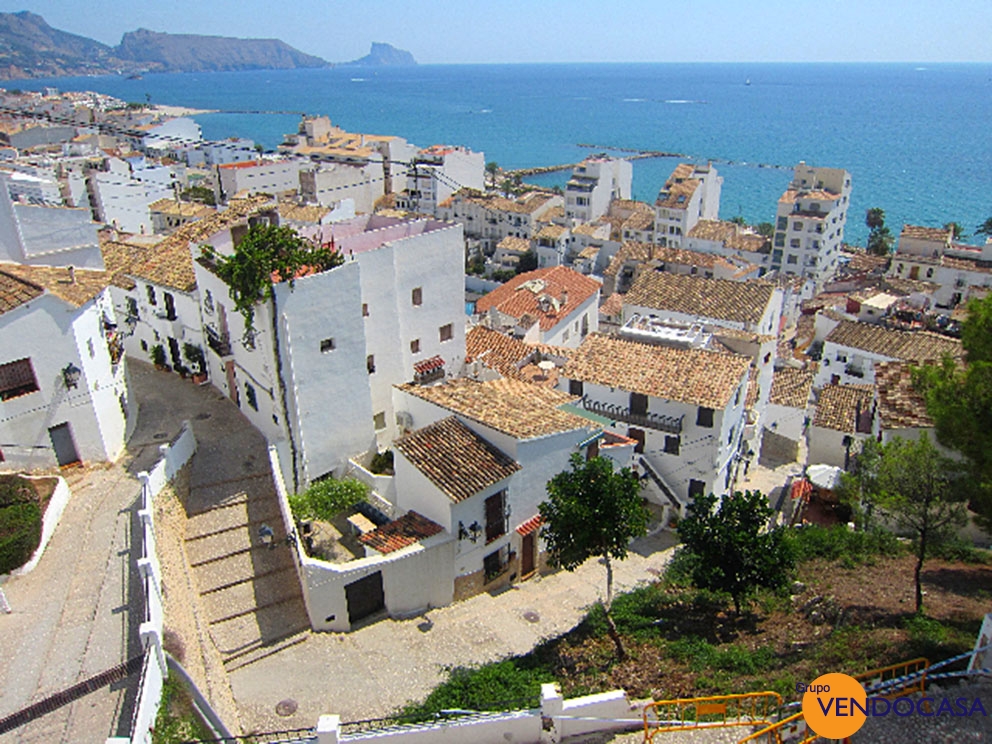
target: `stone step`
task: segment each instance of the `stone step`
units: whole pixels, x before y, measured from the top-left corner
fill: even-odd
[[[285,569],[222,589],[201,595],[201,602],[210,621],[228,617],[238,612],[267,605],[274,601],[279,601],[303,596],[294,568],[290,566]]]
[[[293,565],[292,554],[287,546],[279,546],[271,550],[262,547],[221,557],[191,568],[198,590],[201,594],[233,582],[252,579],[256,576]]]
[[[294,597],[283,601],[255,609],[255,611],[210,624],[210,633],[218,649],[225,658],[282,637],[289,630],[310,627],[302,598]]]

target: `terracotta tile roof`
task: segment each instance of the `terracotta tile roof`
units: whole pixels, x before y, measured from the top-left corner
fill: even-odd
[[[497,331],[481,326],[475,326],[466,335],[466,349],[465,362],[469,363],[477,360],[506,377],[519,378],[519,368],[522,362],[535,351],[532,346]]]
[[[206,217],[217,210],[207,205],[191,202],[178,202],[173,199],[165,198],[154,202],[149,205],[150,212],[155,212],[172,216],[184,217],[192,219]]]
[[[769,398],[771,404],[792,408],[805,409],[807,406],[814,379],[814,375],[811,371],[803,369],[786,368],[775,371]]]
[[[625,299],[625,305],[636,305],[709,318],[746,323],[756,323],[760,321],[773,295],[775,285],[762,281],[740,282],[729,280],[652,271],[642,273],[634,282]]]
[[[414,466],[456,504],[507,478],[521,468],[515,461],[497,448],[477,435],[453,416],[437,422],[396,440],[395,446]]]
[[[637,211],[624,221],[623,226],[624,230],[644,231],[645,230],[654,230],[655,222],[655,216],[653,212]]]
[[[771,239],[755,233],[741,232],[736,235],[726,240],[724,244],[729,249],[757,253],[769,253],[771,250]]]
[[[600,306],[599,311],[601,316],[618,317],[622,314],[623,304],[623,296],[619,293],[615,292]]]
[[[525,536],[538,530],[541,526],[543,522],[541,515],[537,514],[526,521],[516,528],[517,533],[522,536]]]
[[[550,200],[555,197],[551,194],[540,192],[531,192],[513,200],[500,196],[483,194],[476,192],[467,192],[463,198],[487,209],[512,213],[533,215],[537,212]]]
[[[700,184],[699,180],[690,178],[694,172],[694,165],[680,162],[675,168],[662,188],[656,201],[656,206],[670,208],[683,208],[687,206],[689,200]]]
[[[569,230],[562,226],[555,224],[547,224],[538,232],[535,238],[546,238],[552,240],[557,240]]]
[[[932,428],[935,424],[928,414],[923,396],[914,389],[912,383],[912,365],[901,362],[886,362],[876,365],[875,373],[878,404],[878,412],[882,429],[917,428]]]
[[[849,271],[860,272],[868,272],[883,271],[888,262],[888,257],[873,255],[863,251],[851,252],[844,251],[844,255],[850,256],[847,266]]]
[[[739,226],[735,223],[727,221],[711,220],[699,220],[688,233],[687,237],[704,240],[724,242],[735,236],[739,231]]]
[[[517,275],[476,302],[476,311],[483,314],[493,308],[506,315],[519,319],[528,314],[538,321],[542,331],[548,331],[600,290],[600,283],[565,266],[556,266]],[[549,298],[546,309],[542,310],[542,297]]]
[[[753,410],[757,403],[760,390],[758,382],[758,375],[757,368],[752,365],[749,369],[747,387],[747,391],[745,399],[745,408],[749,410]]]
[[[331,212],[331,208],[315,205],[299,205],[286,202],[280,202],[278,206],[278,211],[280,218],[289,221],[308,223],[318,223]]]
[[[900,239],[905,238],[938,242],[950,244],[952,238],[952,234],[951,230],[942,228],[932,228],[907,224],[903,226],[900,235]]]
[[[16,308],[44,294],[44,288],[11,274],[6,273],[0,270],[0,315]],[[0,267],[5,266],[0,263]]]
[[[795,203],[798,198],[825,201],[833,201],[839,199],[841,195],[824,189],[818,190],[800,190],[790,189],[785,191],[779,201],[779,203]],[[812,215],[807,212],[803,216],[804,218],[817,217],[822,218],[827,216],[826,214],[816,215]]]
[[[467,379],[456,379],[443,384],[427,387],[410,384],[396,386],[401,390],[446,409],[463,418],[472,420],[518,439],[532,439],[568,431],[594,428],[589,420],[558,409],[560,405],[575,400],[574,396],[516,380],[503,379],[482,383]]]
[[[608,226],[608,223],[601,222],[584,223],[576,226],[572,228],[573,235],[581,235],[591,237],[596,237],[599,232],[605,227]]]
[[[849,433],[856,432],[857,414],[871,408],[875,389],[870,385],[852,385],[828,384],[821,389],[812,425]]]
[[[843,319],[836,327],[827,334],[824,340],[842,346],[857,349],[902,361],[940,361],[946,354],[956,358],[964,356],[961,341],[927,331],[906,331],[884,328],[875,324],[861,323]]]
[[[604,276],[615,276],[627,262],[647,262],[653,255],[654,246],[651,244],[629,241],[623,243],[614,255],[608,266],[604,271]]]
[[[502,250],[517,253],[527,253],[531,248],[530,240],[513,236],[507,236],[500,241],[497,245],[497,250]]]
[[[241,199],[232,199],[226,210],[216,212],[201,220],[183,225],[160,243],[148,259],[132,267],[128,272],[134,276],[185,292],[190,292],[196,287],[196,283],[191,246],[200,244],[216,233],[239,223],[258,212],[275,206],[269,197],[260,195]]]
[[[55,296],[75,307],[80,307],[95,298],[113,282],[114,277],[112,272],[87,269],[74,269],[74,280],[70,281],[70,275],[67,267],[32,266],[6,263],[1,265],[4,272],[26,282],[43,288]]]
[[[564,377],[639,393],[662,399],[722,410],[740,385],[750,366],[750,359],[734,354],[698,349],[686,349],[638,343],[596,333],[586,338],[562,371]]]
[[[729,269],[736,268],[720,255],[672,247],[651,245],[651,260],[710,269],[720,266]]]
[[[443,527],[414,511],[410,511],[401,517],[358,537],[359,541],[383,554],[387,554],[401,549],[442,532]]]
[[[590,260],[596,259],[601,249],[600,247],[591,245],[582,250],[579,254],[579,258]]]

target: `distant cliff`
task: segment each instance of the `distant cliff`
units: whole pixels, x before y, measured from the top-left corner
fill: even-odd
[[[99,74],[141,71],[168,72],[307,68],[328,66],[327,62],[321,58],[303,53],[277,39],[240,39],[223,37],[159,33],[142,29],[124,34],[120,46],[111,47],[96,41],[52,28],[41,16],[25,11],[15,13],[0,13],[0,79]]]
[[[359,59],[343,64],[361,66],[412,66],[418,64],[410,52],[396,48],[386,43],[372,42],[370,54]]]
[[[125,34],[115,51],[120,59],[163,71],[180,72],[261,69],[285,69],[323,67],[329,65],[325,60],[299,51],[278,39],[240,39],[227,37],[161,33],[142,29]]]

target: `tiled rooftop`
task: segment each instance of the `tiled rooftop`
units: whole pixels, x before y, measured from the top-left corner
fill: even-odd
[[[739,231],[739,226],[735,223],[727,221],[711,220],[700,220],[696,224],[688,233],[687,237],[704,240],[724,242],[735,236]]]
[[[506,377],[519,378],[519,368],[524,359],[534,353],[534,347],[497,331],[481,326],[475,326],[466,335],[466,364],[477,360]]]
[[[4,263],[0,265],[3,271],[33,285],[42,287],[53,295],[76,307],[80,307],[95,298],[111,284],[115,278],[111,272],[87,269],[75,269],[74,276],[71,280],[69,269],[64,267],[34,266]]]
[[[808,403],[814,377],[811,371],[786,367],[775,371],[769,398],[771,404],[787,407],[805,409]]]
[[[455,503],[462,501],[507,478],[520,469],[519,465],[504,453],[480,437],[454,417],[448,417],[403,437],[395,442],[395,446],[414,466]]]
[[[878,412],[882,429],[921,428],[934,428],[934,422],[928,415],[923,397],[912,386],[912,365],[901,362],[885,362],[877,365],[875,370],[878,405]]]
[[[1,271],[5,264],[0,264],[0,316],[44,294],[44,288],[13,275]]]
[[[299,205],[287,202],[280,202],[278,206],[278,212],[281,219],[289,221],[308,223],[317,223],[332,211],[330,208],[317,205]]]
[[[873,324],[843,320],[825,337],[825,341],[903,361],[939,361],[946,355],[961,357],[964,353],[960,341],[934,333],[923,331],[915,332],[889,329]]]
[[[951,230],[943,228],[934,228],[912,225],[903,225],[899,238],[907,238],[912,239],[938,242],[948,244],[952,238],[952,234]]]
[[[497,250],[503,250],[523,254],[531,250],[530,241],[526,239],[513,236],[507,236],[500,241],[497,245]]]
[[[730,280],[656,272],[643,272],[634,282],[625,299],[625,304],[641,306],[702,317],[745,323],[759,323],[772,297],[774,285],[761,281],[739,282]]]
[[[564,377],[639,393],[662,399],[723,410],[749,370],[750,360],[740,355],[697,349],[686,349],[640,343],[598,334],[590,334],[561,371]]]
[[[410,511],[401,517],[358,537],[359,541],[383,554],[387,554],[409,546],[440,533],[443,529],[440,525],[414,511]]]
[[[538,438],[562,432],[593,428],[588,420],[558,409],[561,404],[576,400],[573,396],[518,380],[503,379],[482,383],[459,378],[440,385],[425,387],[409,384],[399,385],[399,389],[444,408],[464,418],[476,421],[491,428],[522,440]]]
[[[165,198],[154,202],[149,205],[149,211],[177,217],[183,217],[191,219],[197,219],[205,217],[213,213],[215,209],[207,205],[198,203],[177,201],[174,199]]]
[[[851,385],[829,384],[821,388],[812,425],[848,433],[855,433],[858,414],[871,408],[875,389],[870,385]]]
[[[794,203],[799,199],[806,199],[824,201],[831,201],[839,199],[841,195],[824,189],[816,190],[806,190],[802,191],[793,189],[785,190],[778,203]],[[821,217],[826,217],[824,213]]]
[[[538,321],[542,331],[550,330],[599,290],[600,283],[565,266],[556,266],[517,275],[476,302],[476,311],[483,314],[493,308],[506,315],[519,319],[528,314]],[[541,297],[547,297],[554,301],[546,305],[547,310],[541,310]],[[558,302],[558,309],[553,305]]]
[[[569,230],[562,226],[555,224],[547,224],[539,231],[535,237],[539,239],[544,238],[552,240],[557,240]]]
[[[601,316],[618,317],[622,315],[623,303],[623,297],[620,293],[614,292],[605,302],[600,305],[599,311]]]
[[[637,211],[624,221],[623,226],[624,231],[631,230],[638,231],[653,230],[655,225],[655,216],[653,212]]]

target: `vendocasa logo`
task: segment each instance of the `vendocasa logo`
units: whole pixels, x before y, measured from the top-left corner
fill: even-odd
[[[882,697],[868,697],[862,685],[851,676],[841,673],[830,673],[821,676],[809,685],[800,683],[796,685],[797,692],[803,693],[802,709],[807,725],[819,736],[829,739],[845,739],[860,730],[869,716],[874,717],[918,715],[928,717],[947,715],[953,716],[988,715],[980,699],[963,697],[954,699],[925,697],[913,698],[907,696],[897,697],[893,700]]]

